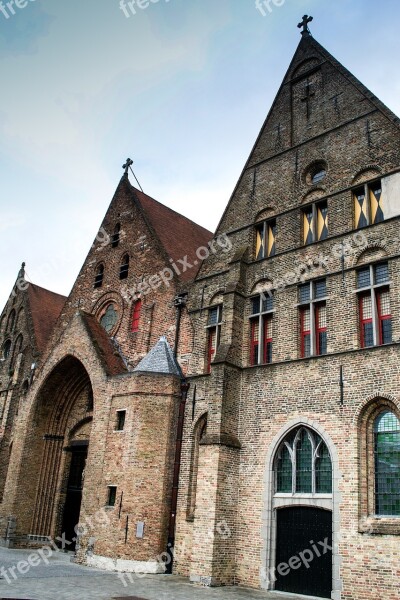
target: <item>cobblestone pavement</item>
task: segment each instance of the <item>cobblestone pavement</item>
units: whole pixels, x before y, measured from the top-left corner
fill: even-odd
[[[127,582],[126,588],[117,574],[73,564],[70,560],[70,555],[58,552],[48,557],[38,556],[36,562],[40,563],[33,566],[27,562],[28,556],[32,556],[32,551],[20,550],[10,550],[0,547],[0,599],[29,600],[187,600],[290,600],[291,596],[275,593],[268,593],[238,587],[216,588],[205,588],[194,586],[185,578],[171,575],[148,575],[138,578],[133,575],[133,583]]]

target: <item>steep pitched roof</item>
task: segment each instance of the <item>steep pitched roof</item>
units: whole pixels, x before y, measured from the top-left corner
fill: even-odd
[[[133,372],[148,373],[166,374],[171,375],[182,376],[182,372],[168,343],[166,338],[163,336],[144,358],[139,363],[135,368]]]
[[[106,331],[100,324],[94,315],[81,311],[80,314],[89,336],[108,376],[112,376],[127,372],[127,369],[121,356]]]
[[[169,257],[176,261],[187,256],[189,263],[195,267],[188,269],[180,275],[181,280],[186,282],[194,278],[198,269],[197,266],[200,262],[196,255],[196,250],[202,246],[206,246],[213,236],[211,232],[157,201],[151,197],[137,189],[130,184],[131,189],[135,196],[149,222],[159,239]],[[129,179],[125,176],[125,180]]]
[[[66,297],[50,291],[35,284],[29,283],[27,290],[29,304],[38,351],[42,354],[49,340],[57,320],[60,315],[66,301]]]

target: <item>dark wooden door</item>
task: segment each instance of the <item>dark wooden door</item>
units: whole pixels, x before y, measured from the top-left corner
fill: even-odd
[[[331,598],[332,584],[332,512],[316,508],[300,507],[277,509],[276,580],[275,589],[281,591],[324,598]],[[281,564],[280,573],[278,568]]]
[[[76,526],[79,522],[82,496],[83,480],[83,473],[85,466],[87,455],[87,446],[82,446],[77,449],[72,450],[70,469],[68,480],[66,498],[64,509],[62,531],[66,541],[71,543],[66,545],[66,549],[74,550],[76,542]]]

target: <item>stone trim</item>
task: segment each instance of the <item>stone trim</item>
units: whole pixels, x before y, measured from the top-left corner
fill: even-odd
[[[326,498],[310,497],[306,499],[297,498],[293,499],[289,498],[285,505],[300,505],[313,506],[325,509],[331,504],[333,523],[333,569],[332,600],[341,600],[342,582],[340,578],[340,570],[341,558],[339,554],[340,526],[340,501],[339,482],[341,475],[336,447],[329,435],[316,421],[304,417],[300,417],[291,420],[276,434],[271,442],[265,463],[264,486],[264,505],[262,513],[262,525],[261,536],[263,541],[261,553],[260,572],[260,588],[266,590],[273,590],[274,584],[265,581],[263,575],[265,568],[268,572],[275,567],[275,554],[273,550],[276,538],[273,514],[275,509],[274,505],[273,482],[273,466],[277,450],[285,436],[295,427],[304,426],[310,428],[320,435],[328,447],[332,460],[333,482],[333,491],[330,503]]]
[[[153,561],[139,561],[119,559],[115,559],[108,557],[92,554],[94,555],[87,554],[86,561],[87,566],[98,568],[108,571],[132,573],[160,574],[165,573],[165,566],[160,562],[152,560]]]

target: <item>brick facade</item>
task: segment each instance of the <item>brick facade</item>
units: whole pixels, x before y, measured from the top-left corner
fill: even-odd
[[[46,345],[38,355],[38,367],[21,404],[4,422],[2,454],[14,443],[0,475],[5,494],[0,508],[2,537],[7,544],[26,545],[61,535],[70,488],[73,452],[87,444],[76,560],[117,570],[163,571],[160,556],[166,558],[167,540],[175,542],[174,571],[204,585],[241,585],[282,591],[286,578],[275,581],[280,515],[297,507],[332,519],[332,572],[325,597],[348,600],[399,599],[400,517],[376,515],[373,423],[385,409],[400,417],[399,373],[400,307],[399,297],[400,141],[399,120],[305,31],[299,46],[211,243],[211,234],[131,187],[126,174],[122,179],[94,243]],[[295,493],[279,493],[276,476],[283,439],[302,429],[326,446],[332,471],[332,491]],[[357,273],[360,268],[388,263],[392,338],[364,349],[361,343]],[[322,303],[326,309],[326,354],[304,356],[299,285],[327,281]],[[274,300],[269,323],[273,351],[268,364],[251,364],[251,323],[254,296],[271,293]],[[354,190],[377,183],[384,189],[384,221],[356,228]],[[260,259],[256,257],[257,231],[262,222],[274,223],[276,253]],[[320,206],[328,211],[328,235],[307,245],[303,242],[305,213],[314,215],[313,227],[316,239],[321,230]],[[4,342],[5,321],[14,305],[9,301],[1,323]],[[33,359],[34,349],[24,351],[24,369]],[[125,426],[117,428],[118,411],[125,411]],[[305,592],[301,574],[294,588],[299,595]],[[181,440],[179,411],[186,407]],[[152,362],[155,346],[165,359]],[[128,255],[129,267],[126,279],[120,276]],[[177,362],[164,344],[177,349]],[[179,489],[176,462],[181,454]],[[177,512],[171,515],[177,491]],[[197,264],[207,255],[197,274]]]

